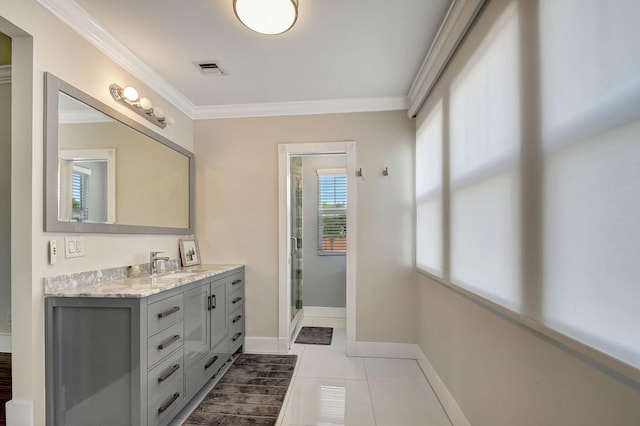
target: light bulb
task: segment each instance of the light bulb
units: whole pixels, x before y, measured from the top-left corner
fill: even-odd
[[[148,98],[144,97],[143,97],[139,99],[139,105],[143,110],[147,111],[151,109],[152,107],[152,103]]]
[[[297,19],[297,3],[293,0],[234,0],[234,10],[239,20],[246,26],[252,30],[264,34],[273,35],[282,33],[291,28]]]
[[[159,108],[154,108],[153,111],[153,115],[158,119],[164,119],[165,117],[163,110]]]
[[[138,93],[136,89],[130,86],[123,89],[122,94],[125,98],[131,102],[138,100]]]

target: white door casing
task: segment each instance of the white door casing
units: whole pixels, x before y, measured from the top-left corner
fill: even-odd
[[[356,331],[356,251],[357,231],[356,142],[352,141],[336,142],[287,144],[279,144],[278,148],[279,210],[279,255],[278,334],[278,350],[281,354],[288,352],[290,341],[290,310],[289,297],[291,290],[291,281],[289,270],[291,244],[290,233],[290,166],[289,157],[295,155],[344,154],[346,159],[347,181],[347,221],[349,229],[349,237],[347,241],[346,290],[346,334],[347,340],[346,349],[347,355],[355,355]]]

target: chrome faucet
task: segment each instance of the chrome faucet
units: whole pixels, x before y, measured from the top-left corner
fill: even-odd
[[[168,257],[161,257],[157,255],[164,252],[162,251],[151,251],[150,254],[150,271],[151,275],[155,275],[157,273],[158,265],[158,261],[168,261],[171,259]]]

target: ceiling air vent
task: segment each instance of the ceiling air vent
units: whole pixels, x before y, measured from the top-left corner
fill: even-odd
[[[196,62],[196,64],[202,73],[206,75],[222,76],[224,73],[217,63],[214,61],[204,61],[202,62]]]

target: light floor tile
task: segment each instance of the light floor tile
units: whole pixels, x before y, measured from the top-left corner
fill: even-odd
[[[344,350],[317,349],[308,345],[300,362],[300,366],[297,373],[298,378],[299,377],[331,378],[357,380],[366,380],[366,375],[363,358],[349,357],[346,356]]]
[[[296,377],[292,383],[290,397],[285,408],[285,412],[281,425],[335,425],[366,426],[375,425],[372,406],[368,386],[366,380],[343,380]]]
[[[376,423],[377,426],[452,426],[439,401],[425,378],[425,381],[379,380],[369,380],[369,384]]]
[[[370,380],[396,380],[427,381],[417,362],[412,359],[399,359],[377,358],[364,358],[367,377]]]

